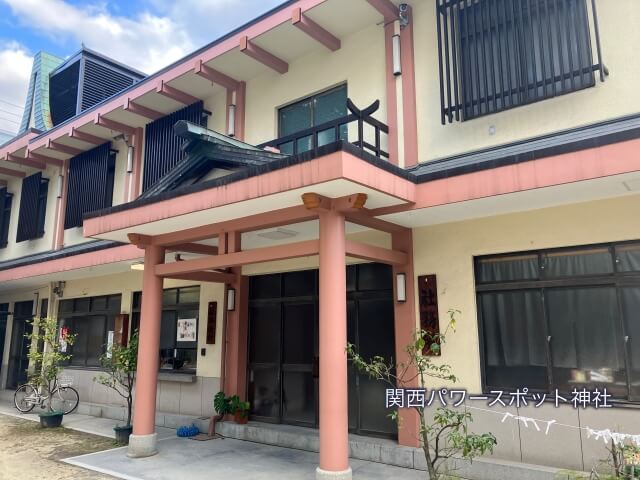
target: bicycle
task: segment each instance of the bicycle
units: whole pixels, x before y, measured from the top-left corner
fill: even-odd
[[[29,383],[21,385],[17,388],[14,394],[14,402],[16,409],[23,413],[28,413],[37,405],[43,409],[47,407],[45,403],[51,396],[51,406],[54,411],[62,412],[65,414],[70,414],[77,408],[79,401],[79,394],[74,388],[70,386],[72,380],[68,379],[67,381],[56,381],[53,388],[50,393],[44,392],[42,388]]]

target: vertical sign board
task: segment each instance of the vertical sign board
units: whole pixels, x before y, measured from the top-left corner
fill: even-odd
[[[422,275],[418,277],[419,302],[420,328],[432,335],[440,333],[438,309],[438,304],[437,283],[435,273],[428,275]],[[428,344],[423,349],[423,355],[439,356],[440,352],[433,352]]]
[[[208,305],[207,317],[206,338],[206,344],[215,344],[216,331],[217,315],[217,302],[209,302]]]
[[[129,334],[129,314],[124,313],[116,316],[114,324],[114,334],[113,343],[123,346],[127,346],[128,342]]]

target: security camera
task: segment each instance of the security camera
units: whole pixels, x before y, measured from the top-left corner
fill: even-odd
[[[403,3],[399,5],[399,19],[401,28],[406,27],[409,23],[409,5],[405,3]]]

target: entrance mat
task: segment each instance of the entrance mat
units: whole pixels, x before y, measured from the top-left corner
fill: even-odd
[[[213,435],[215,436],[209,436],[208,434],[204,433],[200,433],[196,435],[188,438],[192,440],[200,441],[204,441],[216,439],[224,439],[223,435],[217,434]]]

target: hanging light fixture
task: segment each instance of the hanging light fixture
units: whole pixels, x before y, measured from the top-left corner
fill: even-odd
[[[227,310],[230,311],[234,311],[235,309],[235,296],[236,292],[234,288],[228,288],[227,293]]]
[[[395,33],[392,37],[392,53],[393,75],[398,76],[402,74],[401,59],[401,52],[400,35]]]
[[[399,302],[406,302],[407,297],[406,292],[406,273],[396,273],[396,300]]]
[[[235,136],[235,127],[236,109],[236,105],[231,103],[228,107],[228,136],[233,137]]]

